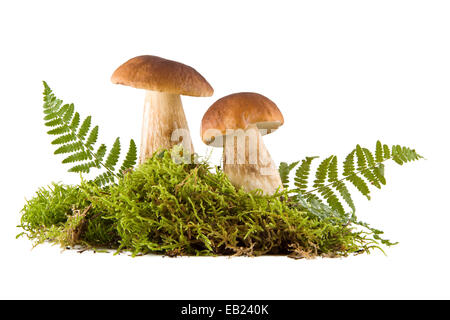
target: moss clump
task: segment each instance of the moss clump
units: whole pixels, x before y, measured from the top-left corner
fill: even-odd
[[[220,169],[213,172],[207,163],[187,164],[175,161],[169,152],[162,152],[120,179],[117,184],[104,188],[83,181],[80,186],[64,186],[56,183],[50,188],[41,190],[25,205],[20,226],[28,237],[40,243],[46,240],[66,246],[104,247],[130,251],[133,255],[151,253],[171,255],[241,255],[283,254],[298,258],[321,256],[345,256],[352,253],[367,252],[381,241],[376,230],[368,228],[361,229],[362,224],[350,217],[328,214],[316,215],[318,208],[313,208],[288,196],[287,190],[272,196],[261,195],[258,191],[249,193],[235,189]]]
[[[61,244],[63,246],[73,246],[77,245],[110,247],[117,246],[118,236],[113,221],[103,219],[103,213],[94,210],[85,189],[80,186],[65,185],[57,183],[53,183],[52,185],[46,188],[40,188],[34,197],[28,201],[22,210],[21,224],[18,226],[24,230],[19,236],[24,235],[38,244],[48,241]]]

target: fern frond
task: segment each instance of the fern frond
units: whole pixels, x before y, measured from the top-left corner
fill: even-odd
[[[91,116],[86,117],[80,126],[81,119],[80,114],[76,112],[73,104],[63,104],[62,100],[56,98],[52,91],[46,82],[44,82],[44,102],[43,107],[45,126],[52,128],[46,133],[57,137],[53,139],[51,144],[60,146],[53,152],[56,154],[66,154],[66,156],[62,161],[63,164],[79,162],[80,163],[70,168],[68,172],[85,173],[89,173],[92,168],[99,169],[103,168],[106,172],[100,174],[95,180],[99,185],[105,185],[114,182],[114,179],[122,175],[122,171],[116,172],[114,170],[120,156],[120,142],[118,137],[112,147],[105,162],[103,160],[107,151],[107,146],[101,143],[96,152],[93,151],[97,142],[99,133],[99,127],[95,126],[91,131],[92,120]],[[135,142],[131,140],[129,149],[121,168],[129,169],[135,165],[137,157],[137,152]]]
[[[343,163],[343,176],[339,178],[338,162],[337,157],[333,155],[323,160],[315,171],[315,179],[312,185],[312,189],[307,190],[309,174],[309,167],[310,163],[306,165],[305,160],[297,171],[302,171],[301,178],[296,177],[300,182],[297,187],[301,186],[301,195],[303,200],[309,202],[321,202],[321,197],[325,200],[334,213],[345,214],[345,210],[340,199],[343,199],[350,209],[355,213],[355,206],[351,195],[347,187],[347,183],[352,185],[363,195],[369,199],[371,193],[369,184],[379,188],[387,183],[384,174],[385,162],[390,159],[401,165],[408,162],[418,160],[422,158],[414,149],[397,145],[390,147],[377,141],[373,154],[369,149],[357,145],[346,157]],[[308,170],[301,170],[304,163]],[[298,191],[297,188],[292,191]]]

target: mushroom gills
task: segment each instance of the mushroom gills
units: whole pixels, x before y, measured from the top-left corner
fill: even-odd
[[[143,163],[144,161],[152,156],[154,152],[163,149],[171,149],[174,145],[182,144],[185,151],[192,154],[194,151],[187,122],[183,108],[180,95],[146,90],[142,127],[141,142],[141,150],[139,163]]]
[[[277,190],[282,188],[282,182],[278,170],[267,149],[263,142],[261,133],[256,125],[251,125],[245,130],[235,130],[234,134],[225,136],[224,141],[223,166],[225,173],[236,188],[242,187],[245,191],[249,192],[256,189],[261,189],[264,194],[270,195],[274,194]]]

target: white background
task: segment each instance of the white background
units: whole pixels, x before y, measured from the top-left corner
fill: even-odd
[[[268,299],[329,298],[449,298],[449,189],[448,112],[450,105],[450,3],[446,1],[357,1],[158,1],[27,1],[2,1],[0,5],[0,119],[1,123],[0,298],[203,298]],[[276,162],[300,160],[306,156],[337,154],[342,158],[358,143],[373,148],[377,139],[389,144],[401,144],[415,148],[428,159],[402,167],[392,163],[386,169],[388,184],[382,191],[374,190],[372,202],[357,196],[358,217],[387,232],[385,236],[401,244],[387,250],[387,256],[377,253],[341,259],[292,260],[284,257],[237,258],[166,258],[155,256],[132,258],[127,255],[63,252],[56,246],[44,245],[31,250],[31,243],[25,239],[14,240],[24,199],[32,197],[37,188],[53,181],[77,183],[79,176],[68,173],[55,155],[42,122],[42,80],[46,80],[60,98],[74,103],[82,115],[92,114],[94,123],[100,124],[100,139],[110,145],[117,135],[125,142],[131,138],[139,139],[143,99],[143,91],[111,84],[109,79],[115,68],[128,59],[141,54],[152,54],[179,61],[195,67],[215,88],[215,96],[208,98],[182,97],[197,153],[204,153],[207,149],[199,139],[199,126],[203,113],[216,99],[233,92],[252,91],[261,93],[275,101],[285,116],[285,126],[264,140]]]

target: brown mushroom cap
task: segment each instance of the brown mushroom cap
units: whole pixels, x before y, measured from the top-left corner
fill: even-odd
[[[216,147],[223,147],[223,138],[228,130],[235,130],[239,129],[246,130],[251,125],[256,125],[260,131],[262,135],[268,134],[279,128],[284,122],[283,116],[275,103],[266,97],[260,94],[248,92],[242,92],[229,95],[217,100],[206,112],[203,117],[201,125],[201,136],[204,143]]]
[[[182,95],[193,96],[211,96],[213,93],[213,89],[203,76],[197,72],[194,68],[181,63],[155,56],[147,55],[143,55],[131,59],[126,62],[116,69],[110,80],[115,84],[120,84],[136,88]]]

